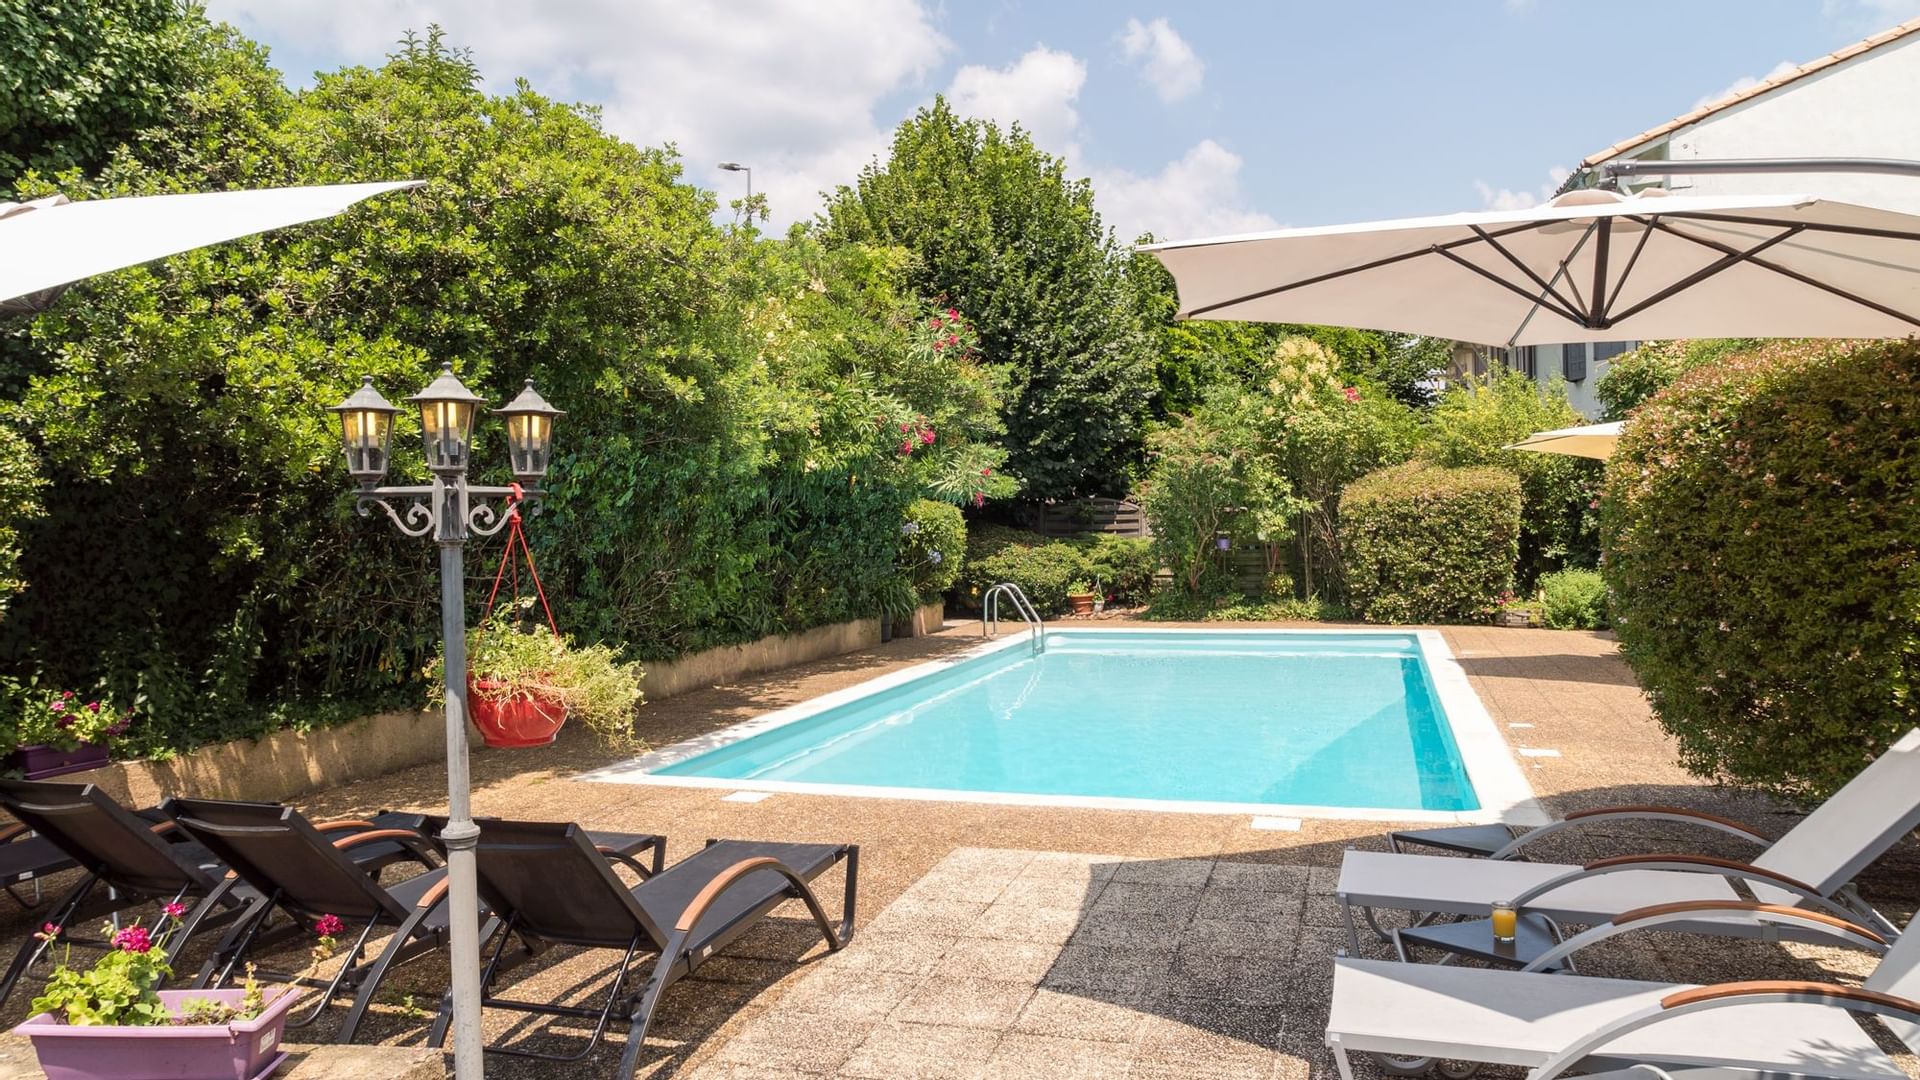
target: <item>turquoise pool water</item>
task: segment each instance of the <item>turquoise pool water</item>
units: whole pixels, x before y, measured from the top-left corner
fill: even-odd
[[[1040,656],[1022,642],[649,772],[658,775],[982,792],[1312,806],[1456,811],[1480,808],[1414,635],[1393,633],[1127,632],[1051,632]]]

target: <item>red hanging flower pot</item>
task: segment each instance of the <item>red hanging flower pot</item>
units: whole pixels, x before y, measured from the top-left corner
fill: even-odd
[[[568,715],[567,705],[557,693],[540,688],[475,676],[468,674],[468,696],[471,718],[487,746],[499,748],[526,748],[552,744]]]

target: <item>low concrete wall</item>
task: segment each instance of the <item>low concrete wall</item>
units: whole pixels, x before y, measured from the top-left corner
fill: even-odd
[[[901,637],[921,637],[938,631],[944,626],[944,600],[920,606],[910,619],[895,627],[896,634]]]
[[[740,645],[716,648],[669,661],[650,662],[645,665],[644,692],[647,700],[657,700],[705,687],[730,682],[746,676],[800,664],[878,644],[881,638],[878,617],[814,628],[797,634],[770,637]]]
[[[307,732],[279,731],[257,740],[245,739],[207,746],[167,761],[122,762],[58,778],[62,782],[94,782],[128,805],[150,806],[170,794],[188,793],[207,798],[277,801],[445,758],[444,715],[436,710],[377,714],[334,727]],[[675,660],[645,663],[644,692],[650,701],[875,645],[880,641],[879,619],[873,617],[706,651]],[[931,605],[916,615],[914,623],[939,629],[940,608]],[[470,728],[471,745],[480,748],[479,734]]]

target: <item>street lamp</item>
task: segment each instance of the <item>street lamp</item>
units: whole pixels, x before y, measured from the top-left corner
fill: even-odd
[[[751,213],[750,206],[752,191],[751,167],[740,163],[728,161],[719,163],[717,168],[732,172],[744,172],[746,176],[746,197],[749,204],[749,214]]]
[[[440,551],[448,785],[448,820],[439,836],[447,849],[454,1028],[455,1073],[459,1080],[478,1080],[483,1074],[475,849],[479,832],[471,817],[468,761],[463,548],[470,535],[493,536],[515,517],[517,502],[541,495],[537,486],[551,462],[553,419],[563,414],[541,399],[530,379],[516,400],[498,412],[506,416],[509,457],[517,483],[510,487],[469,485],[467,479],[475,417],[485,401],[463,386],[447,364],[439,377],[408,401],[419,406],[430,485],[378,487],[388,468],[392,417],[401,411],[383,399],[367,377],[360,388],[331,411],[339,414],[349,473],[359,486],[355,510],[364,517],[377,505],[406,536],[432,535]],[[505,499],[505,513],[495,509],[493,499]]]

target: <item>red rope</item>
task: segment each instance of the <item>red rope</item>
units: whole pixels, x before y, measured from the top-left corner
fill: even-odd
[[[525,499],[521,486],[515,483],[508,501],[508,539],[480,625],[482,634],[494,610],[500,588],[509,567],[513,567],[513,597],[516,602],[521,594],[517,563],[513,561],[516,544],[523,555],[551,630],[556,638],[561,637],[522,528],[522,517],[517,506]]]

